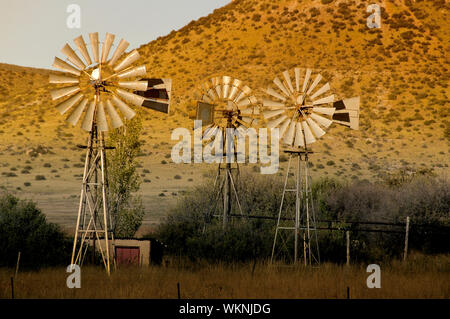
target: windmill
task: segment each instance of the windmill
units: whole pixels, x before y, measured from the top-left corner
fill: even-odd
[[[170,80],[138,79],[147,75],[145,65],[135,65],[140,58],[138,51],[134,50],[122,57],[130,44],[123,39],[118,43],[112,57],[108,58],[116,36],[107,32],[100,50],[98,32],[89,34],[91,52],[93,57],[89,54],[86,43],[81,35],[73,40],[84,61],[78,55],[70,45],[66,44],[61,51],[66,57],[66,61],[55,56],[53,67],[61,71],[50,75],[49,82],[58,86],[50,91],[52,99],[60,102],[55,106],[62,116],[68,114],[66,121],[74,126],[81,120],[81,128],[89,133],[87,146],[81,147],[87,149],[72,253],[71,264],[82,264],[91,240],[95,248],[95,241],[99,242],[99,248],[106,271],[110,274],[110,245],[113,240],[113,227],[107,198],[108,188],[106,162],[106,150],[104,134],[109,130],[124,126],[124,121],[132,119],[137,113],[127,103],[138,107],[142,106],[168,113],[171,84]],[[165,96],[152,97],[152,94],[161,90],[167,91]]]
[[[321,73],[314,76],[311,69],[303,70],[304,76],[302,77],[302,69],[296,67],[292,70],[287,70],[282,73],[282,80],[277,76],[273,82],[277,89],[270,87],[263,91],[271,97],[262,99],[263,116],[268,128],[279,128],[280,139],[286,148],[284,152],[289,153],[289,158],[272,250],[271,260],[280,255],[292,257],[289,246],[290,235],[294,235],[294,247],[293,261],[297,263],[298,245],[298,240],[301,233],[303,238],[303,255],[305,264],[320,263],[320,258],[317,237],[316,221],[311,188],[311,179],[308,171],[309,155],[313,153],[309,146],[324,135],[333,122],[358,130],[360,97],[354,97],[336,101],[334,95],[330,93],[330,83],[319,85],[322,80]],[[282,212],[288,192],[293,192],[295,196],[295,207],[294,212]],[[296,157],[296,166],[294,186],[290,186],[289,182],[291,162]],[[291,81],[291,74],[293,74],[295,82]]]
[[[203,140],[213,140],[219,143],[224,155],[237,149],[234,137],[227,134],[227,129],[235,129],[240,132],[256,124],[259,111],[256,105],[258,100],[252,95],[252,90],[247,86],[243,85],[242,81],[228,76],[221,76],[219,77],[214,77],[202,84],[196,97],[197,102],[195,110],[191,118],[202,121],[203,131]],[[222,160],[218,165],[218,169],[214,184],[214,195],[212,199],[211,211],[207,213],[206,218],[208,220],[214,215],[217,204],[222,196],[223,204],[223,210],[222,219],[224,228],[227,226],[229,219],[232,214],[232,206],[233,194],[241,215],[243,214],[236,188],[236,179],[232,173],[233,168],[239,175],[239,168],[238,163],[234,168],[228,160],[224,164]],[[231,154],[234,158],[235,153]]]

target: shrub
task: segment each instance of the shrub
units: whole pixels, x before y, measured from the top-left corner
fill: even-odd
[[[252,16],[252,20],[256,22],[259,22],[261,18],[261,15],[260,14],[256,14],[256,13]]]
[[[203,258],[210,260],[235,261],[242,261],[254,258],[258,256],[267,256],[270,250],[270,243],[273,239],[272,231],[273,221],[253,220],[240,219],[230,223],[230,227],[226,231],[222,230],[222,220],[212,218],[212,214],[221,214],[223,208],[218,205],[216,212],[212,212],[214,194],[214,190],[211,186],[212,179],[207,182],[194,188],[182,196],[174,210],[167,216],[165,221],[159,225],[156,236],[162,241],[168,243],[169,251],[174,254],[183,254],[192,259]],[[261,215],[273,214],[279,205],[279,201],[281,190],[279,181],[274,177],[268,177],[269,181],[259,175],[246,174],[242,173],[236,185],[244,214]],[[237,213],[238,207],[233,200],[233,212]]]
[[[36,175],[35,178],[35,180],[46,180],[45,176],[43,175]]]
[[[309,10],[312,18],[313,17],[320,15],[320,10],[318,10],[318,9],[314,7]]]
[[[445,179],[434,178],[426,173],[419,173],[414,176],[400,178],[396,183],[386,179],[384,183],[355,182],[336,189],[322,197],[321,210],[320,215],[332,219],[340,219],[357,221],[384,220],[404,222],[406,216],[410,216],[416,225],[425,224],[431,224],[437,227],[448,225],[448,211],[450,211],[450,200],[449,181]],[[439,234],[428,229],[429,233],[427,235],[418,226],[415,230],[415,239],[411,241],[411,248],[426,251],[424,252],[449,251],[443,243],[449,241],[448,234]],[[384,240],[378,240],[378,244],[372,246],[384,247],[386,255],[397,253],[401,252],[402,239],[396,234],[383,234]],[[375,234],[360,233],[360,240],[367,243],[374,241]]]
[[[66,265],[69,259],[71,243],[69,239],[65,237],[63,233],[57,225],[46,221],[45,215],[39,210],[33,202],[20,200],[9,194],[5,193],[0,195],[0,257],[0,266],[4,266],[13,267],[16,263],[18,251],[21,252],[20,266],[26,268],[32,268],[34,269],[46,266],[62,265]]]
[[[5,175],[7,177],[17,177],[17,174],[16,174],[12,172],[3,172],[2,175]]]
[[[232,218],[226,230],[222,229],[222,220],[213,216],[222,216],[223,209],[220,198],[214,201],[213,181],[206,179],[205,183],[180,196],[177,205],[161,223],[153,236],[167,244],[169,253],[186,256],[192,259],[204,259],[231,262],[270,257],[276,223],[275,219],[249,218]],[[377,221],[404,222],[405,216],[411,216],[415,224],[430,223],[440,227],[448,222],[448,211],[450,211],[450,194],[447,180],[439,180],[422,175],[418,175],[398,186],[390,186],[386,183],[371,183],[367,181],[354,181],[350,183],[342,183],[333,179],[320,179],[313,182],[312,189],[317,220],[363,221]],[[243,215],[277,217],[281,199],[284,179],[277,176],[264,176],[242,172],[236,184]],[[404,234],[392,233],[382,234],[356,231],[351,231],[353,259],[359,261],[381,260],[402,254]],[[345,262],[345,231],[324,231],[318,232],[318,237],[322,260]],[[425,232],[418,226],[414,231],[412,226],[411,231],[415,238],[411,243],[411,248],[428,252],[449,252],[445,244],[449,239],[448,233]],[[289,191],[285,196],[284,209],[293,213],[295,205],[295,194]],[[240,214],[234,199],[232,210],[234,214]],[[350,227],[350,223],[340,225],[332,224],[336,228]],[[359,169],[355,164],[352,169]]]
[[[400,35],[403,39],[407,40],[411,40],[415,35],[413,31],[404,31],[406,32],[402,32]]]

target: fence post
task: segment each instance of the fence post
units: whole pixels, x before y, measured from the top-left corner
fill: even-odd
[[[347,229],[346,234],[346,265],[348,266],[350,263],[350,233]]]
[[[178,299],[181,299],[180,287],[180,283],[178,281],[177,284],[177,291]]]
[[[17,259],[15,273],[14,278],[16,278],[18,273],[20,260],[21,254],[20,250],[18,253],[18,257]]]
[[[406,218],[405,241],[404,250],[403,259],[405,261],[406,261],[408,249],[408,244],[409,230],[410,218],[408,215]]]
[[[12,299],[15,299],[14,294],[14,277],[11,277],[11,293]]]

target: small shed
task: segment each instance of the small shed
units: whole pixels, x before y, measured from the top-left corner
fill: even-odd
[[[112,245],[114,250],[113,252],[118,266],[124,265],[128,265],[147,266],[150,264],[150,253],[151,241],[143,239],[115,239]]]
[[[160,265],[162,261],[164,244],[156,239],[152,238],[142,239],[130,238],[128,239],[114,239],[114,241],[110,243],[109,247],[110,255],[114,256],[117,266],[139,266]],[[101,241],[102,249],[104,252],[105,246],[104,241]],[[95,250],[99,251],[99,246],[97,245]]]

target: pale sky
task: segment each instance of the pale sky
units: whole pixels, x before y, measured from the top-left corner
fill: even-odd
[[[72,39],[81,34],[88,44],[90,32],[99,32],[100,41],[103,41],[106,32],[116,34],[115,45],[123,38],[130,43],[127,51],[165,35],[186,25],[191,21],[207,15],[215,9],[225,5],[232,0],[101,0],[0,0],[0,63],[4,63],[43,68],[51,68],[54,56],[63,57],[60,51],[67,41],[75,49]],[[66,11],[69,4],[78,4],[81,9],[81,29],[69,29],[66,22],[69,15]]]

